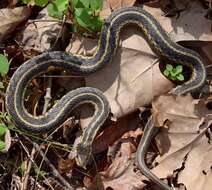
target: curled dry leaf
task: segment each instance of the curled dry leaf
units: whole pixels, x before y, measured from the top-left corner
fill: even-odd
[[[200,185],[205,185],[202,181],[208,177],[203,174],[201,170],[209,171],[212,160],[210,156],[212,146],[208,143],[208,139],[205,134],[211,122],[208,123],[204,118],[209,114],[209,111],[204,105],[201,101],[195,100],[190,96],[180,97],[162,96],[153,101],[153,113],[160,126],[162,126],[166,123],[170,129],[163,128],[161,133],[157,137],[159,141],[160,145],[161,152],[163,152],[162,156],[157,158],[158,166],[153,169],[153,171],[157,176],[161,177],[165,177],[169,174],[171,174],[176,170],[181,168],[179,175],[183,177],[178,178],[178,183],[182,183],[186,186],[188,190],[199,189],[205,189]],[[202,180],[201,184],[197,185],[199,182],[198,177]],[[183,165],[185,168],[181,169]],[[203,162],[204,158],[206,162]]]
[[[31,9],[27,7],[16,7],[18,8],[10,9],[1,9],[0,12],[0,21],[1,19],[0,26],[0,43],[1,43],[8,38],[11,33],[15,30],[20,23],[24,21],[29,17],[31,13]]]

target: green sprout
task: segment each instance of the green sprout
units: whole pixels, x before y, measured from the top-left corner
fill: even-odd
[[[177,81],[184,81],[185,79],[182,72],[183,72],[183,67],[182,65],[178,65],[175,67],[171,66],[173,65],[168,64],[167,63],[166,68],[163,73],[164,75],[172,80]]]

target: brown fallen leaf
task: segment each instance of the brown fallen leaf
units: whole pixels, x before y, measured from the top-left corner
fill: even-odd
[[[175,41],[192,40],[197,40],[212,41],[211,34],[211,29],[210,22],[204,17],[207,11],[207,9],[203,9],[202,5],[196,0],[192,1],[188,1],[188,5],[185,5],[190,8],[188,8],[183,11],[179,19],[173,18],[165,17],[163,13],[160,9],[146,6],[144,6],[144,9],[153,15],[159,22],[163,27],[169,34],[171,38]]]
[[[204,136],[204,137],[198,140],[192,150],[187,156],[185,163],[185,167],[179,174],[178,182],[181,183],[185,184],[187,188],[187,190],[207,190],[211,189],[212,185],[212,171],[211,173],[212,159],[211,157],[212,153],[212,145],[208,143],[208,139]]]
[[[100,10],[100,14],[99,14],[102,19],[104,19],[108,17],[111,13],[110,5],[109,5],[107,1],[103,1],[103,7],[101,11]]]
[[[108,3],[112,10],[113,10],[124,7],[129,6],[133,6],[135,4],[136,0],[107,0]]]
[[[186,186],[188,190],[195,189],[193,185],[195,178],[197,184],[198,182],[197,178],[204,176],[201,172],[192,177],[196,171],[192,171],[192,166],[193,161],[199,166],[199,170],[207,170],[210,166],[208,163],[212,161],[212,159],[207,162],[205,166],[201,165],[202,161],[202,157],[205,158],[210,158],[210,151],[209,151],[212,147],[208,142],[208,138],[206,137],[206,133],[212,121],[207,122],[205,118],[210,112],[201,101],[195,100],[190,96],[180,97],[162,96],[153,101],[153,113],[158,122],[160,126],[168,125],[169,129],[163,128],[161,132],[157,137],[161,151],[163,154],[162,156],[157,158],[156,161],[159,165],[152,170],[159,177],[163,178],[171,174],[178,169],[180,169],[180,175],[186,174],[191,176],[186,178],[179,178],[177,183],[182,183]],[[196,151],[200,149],[204,152],[197,154],[196,155]],[[199,185],[197,189],[203,189],[203,186]],[[205,153],[200,147],[205,146]],[[187,162],[190,158],[192,162]],[[188,166],[189,167],[182,168],[182,166]],[[195,156],[193,157],[193,153]]]
[[[105,150],[109,147],[111,146],[122,137],[125,133],[129,135],[129,131],[133,130],[134,134],[138,125],[139,125],[140,120],[136,115],[138,114],[130,114],[126,116],[122,118],[121,118],[116,122],[111,124],[111,126],[106,127],[102,133],[96,138],[92,146],[92,150],[94,154],[100,153],[101,152]],[[137,136],[141,134],[141,132],[138,134],[136,134]]]
[[[120,190],[120,186],[122,190],[127,190],[131,189],[138,190],[143,189],[145,185],[142,181],[146,178],[139,173],[140,172],[135,172],[134,159],[134,155],[133,157],[132,152],[130,144],[126,142],[125,142],[121,144],[120,152],[112,163],[108,168],[106,171],[102,172],[101,173],[102,178],[105,189],[110,188],[114,190]]]
[[[70,172],[71,168],[72,170],[73,168],[75,164],[75,163],[74,159],[69,159],[63,160],[65,159],[60,158],[58,162],[58,171],[59,169],[60,173],[64,173],[62,174]]]
[[[49,16],[45,7],[38,15],[36,20],[29,20],[27,27],[20,32],[15,36],[16,40],[21,44],[24,44],[23,50],[24,50],[26,54],[30,54],[31,56],[31,52],[43,52],[47,50],[60,50],[64,49],[65,45],[67,45],[64,41],[64,40],[67,36],[67,31],[65,25],[62,29],[62,22]]]
[[[101,173],[103,176],[103,181],[105,188],[110,188],[114,190],[120,190],[120,186],[122,190],[127,190],[131,189],[138,190],[142,189],[146,186],[145,185],[142,181],[142,176],[134,172],[134,168],[133,163],[134,163],[134,159],[130,160],[132,159],[125,157],[121,157],[116,159],[108,169],[107,171]]]
[[[26,7],[19,7],[12,9],[1,9],[0,12],[0,21],[1,19],[0,26],[0,43],[1,43],[9,37],[11,33],[15,30],[20,23],[24,21],[29,17],[31,13],[31,9],[30,8],[25,6]]]

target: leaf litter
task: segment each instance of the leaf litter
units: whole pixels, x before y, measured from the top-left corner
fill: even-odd
[[[156,143],[160,154],[151,165],[155,166],[152,170],[156,175],[162,178],[172,177],[176,180],[174,185],[180,184],[184,184],[187,189],[200,189],[207,190],[211,188],[211,148],[210,139],[207,134],[210,133],[210,113],[203,101],[195,100],[189,96],[184,97],[160,96],[173,88],[173,84],[162,75],[157,62],[157,58],[151,50],[138,31],[132,27],[122,33],[120,46],[117,51],[112,63],[101,71],[84,79],[87,86],[95,87],[104,92],[110,103],[114,117],[118,121],[107,124],[112,128],[107,128],[97,136],[96,141],[93,145],[93,153],[98,154],[110,147],[112,150],[113,154],[108,153],[104,164],[100,164],[103,168],[90,183],[86,186],[91,189],[98,188],[123,189],[144,189],[146,185],[145,183],[146,178],[136,170],[134,163],[136,147],[142,133],[140,121],[135,113],[137,109],[152,103],[152,112],[155,118],[156,124],[162,128],[156,139]],[[144,6],[144,9],[153,14],[175,41],[184,40],[200,40],[211,41],[210,23],[204,17],[206,10],[203,10],[198,1],[189,1],[190,8],[181,13],[178,19],[165,17],[160,9],[153,7]],[[48,41],[54,41],[58,28],[56,30],[55,35],[49,35],[49,30],[41,30],[42,26],[33,29],[33,35],[26,36],[27,30],[23,31],[23,35],[26,35],[25,40],[19,41],[26,45],[26,50],[33,49],[40,52],[50,48],[52,44]],[[81,37],[74,34],[70,42],[70,47],[67,47],[67,51],[87,55],[91,55],[95,49],[97,41],[92,39]],[[111,10],[125,6],[132,6],[135,2],[134,0],[118,1],[109,0],[104,2],[104,8],[102,12],[103,17],[109,16]],[[70,174],[69,170],[73,168],[72,160],[63,160],[61,157],[59,165],[60,173]],[[154,160],[155,153],[151,159],[151,153],[156,152],[155,150],[147,154],[147,159]],[[204,47],[204,51],[208,55],[210,62],[210,49]],[[82,126],[86,126],[87,121],[80,120]],[[101,186],[95,185],[101,180]],[[37,31],[40,36],[33,36]],[[40,38],[47,34],[47,38]],[[68,83],[63,85],[68,88]],[[195,25],[191,22],[195,20]],[[134,121],[132,125],[129,121]],[[91,175],[96,176],[92,172]]]

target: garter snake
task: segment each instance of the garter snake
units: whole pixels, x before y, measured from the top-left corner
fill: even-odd
[[[185,48],[172,41],[164,30],[152,15],[140,8],[136,7],[128,7],[115,11],[106,19],[102,28],[96,53],[92,57],[87,57],[56,51],[50,52],[46,52],[29,60],[21,65],[16,71],[12,77],[8,86],[6,94],[6,103],[8,112],[12,117],[16,125],[25,130],[38,133],[52,131],[65,121],[69,116],[70,111],[79,105],[85,103],[91,103],[96,110],[93,119],[90,124],[83,133],[79,148],[79,152],[83,148],[90,151],[90,147],[98,130],[109,114],[109,105],[105,97],[97,90],[93,88],[80,88],[68,93],[54,106],[44,115],[36,117],[33,116],[27,112],[24,106],[24,96],[26,88],[29,83],[33,78],[46,72],[52,67],[68,70],[70,72],[74,75],[82,76],[94,73],[110,63],[111,60],[116,51],[119,41],[119,33],[123,27],[130,24],[134,24],[138,26],[143,34],[144,37],[155,54],[159,57],[174,63],[181,64],[188,67],[192,70],[192,75],[190,79],[183,84],[176,87],[172,92],[175,94],[183,94],[195,90],[203,85],[206,77],[206,73],[200,56],[195,52]],[[149,141],[148,138],[145,142],[144,146],[147,147]],[[158,179],[157,184],[161,186],[160,182]]]

